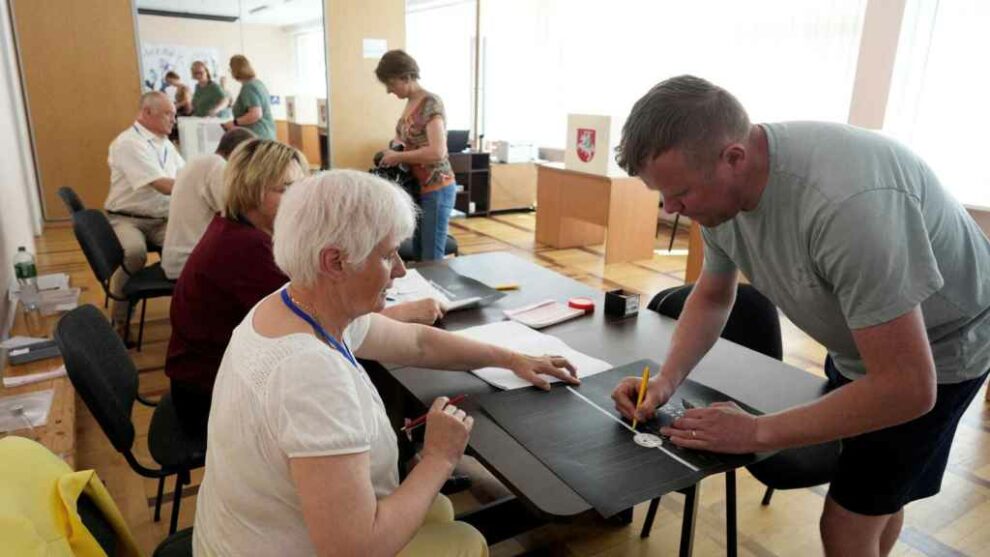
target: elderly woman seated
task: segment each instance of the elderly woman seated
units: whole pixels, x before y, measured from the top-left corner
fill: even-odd
[[[274,259],[291,281],[256,305],[234,332],[219,369],[210,416],[206,472],[198,498],[193,544],[200,555],[485,555],[488,549],[482,536],[466,524],[453,522],[450,502],[437,493],[464,452],[473,420],[441,397],[429,409],[422,458],[400,486],[398,479],[396,438],[378,394],[357,357],[434,369],[464,370],[490,366],[502,367],[542,388],[549,388],[545,374],[577,384],[572,367],[564,358],[529,356],[473,341],[428,326],[401,323],[379,314],[392,280],[406,273],[396,248],[415,228],[414,202],[394,184],[366,173],[340,170],[302,180],[285,193],[274,227]]]
[[[215,216],[189,256],[175,287],[170,310],[172,331],[166,358],[165,372],[170,379],[172,396],[180,422],[188,434],[205,434],[214,380],[223,355],[234,329],[257,302],[283,285],[288,279],[276,265],[272,253],[271,233],[282,196],[290,185],[306,175],[307,161],[301,152],[277,141],[254,139],[242,143],[232,154],[224,172],[224,214]],[[433,323],[443,312],[435,300],[424,300],[390,307],[387,314],[399,320]]]

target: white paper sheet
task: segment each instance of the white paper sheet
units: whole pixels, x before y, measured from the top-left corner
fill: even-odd
[[[12,349],[50,340],[45,338],[22,336],[13,336],[6,340],[0,342],[0,348],[5,349]]]
[[[63,365],[51,370],[26,375],[7,377],[3,377],[3,384],[5,388],[11,388],[52,379],[63,376],[67,374],[65,367]]]
[[[38,275],[36,279],[39,292],[50,290],[63,290],[69,288],[69,275],[64,273],[55,273],[53,274]],[[16,300],[21,286],[12,278],[10,285],[8,297],[10,301]]]
[[[450,297],[444,293],[442,288],[431,281],[429,281],[414,269],[409,269],[405,276],[394,280],[392,288],[387,292],[386,306],[391,306],[400,303],[409,302],[427,298],[435,299],[448,311],[464,308],[479,302],[480,298],[474,297],[452,302]]]
[[[573,349],[560,339],[534,330],[520,323],[513,321],[504,321],[461,330],[455,333],[478,341],[496,345],[529,355],[537,356],[549,354],[564,356],[576,367],[580,379],[614,368],[612,364],[592,357]],[[527,387],[531,384],[518,377],[509,370],[500,368],[483,368],[471,371],[483,380],[496,387],[507,390]],[[555,378],[546,376],[551,383],[560,381]]]
[[[47,390],[11,396],[0,397],[0,431],[8,432],[37,427],[45,425],[51,406],[54,394],[54,389]]]

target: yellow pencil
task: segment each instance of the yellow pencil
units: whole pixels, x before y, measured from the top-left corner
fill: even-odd
[[[649,366],[645,366],[643,372],[638,394],[636,407],[637,411],[642,402],[646,392],[650,376]],[[632,428],[635,429],[637,425],[637,419],[635,413],[632,423]]]

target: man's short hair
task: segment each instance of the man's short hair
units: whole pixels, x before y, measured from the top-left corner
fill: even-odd
[[[638,175],[646,163],[667,151],[676,148],[683,150],[689,162],[699,167],[705,167],[715,160],[722,148],[729,143],[743,140],[749,134],[750,122],[747,113],[737,99],[728,91],[701,78],[689,75],[683,75],[665,80],[654,87],[635,103],[623,127],[621,140],[616,148],[616,162],[631,175]]]
[[[246,141],[257,137],[250,129],[240,127],[236,127],[224,133],[214,153],[226,159],[228,159],[237,146]]]
[[[150,91],[141,95],[139,105],[139,110],[142,111],[148,108],[160,108],[164,102],[170,102],[170,100],[165,93],[158,91]]]
[[[165,74],[164,78],[167,80],[169,79],[173,79],[177,80],[181,78],[180,77],[179,74],[174,71],[170,70]]]

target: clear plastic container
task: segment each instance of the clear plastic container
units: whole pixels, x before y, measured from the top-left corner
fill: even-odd
[[[19,299],[27,312],[38,311],[39,297],[37,283],[37,270],[34,257],[24,246],[20,246],[14,258],[14,264],[15,276],[19,285]]]

